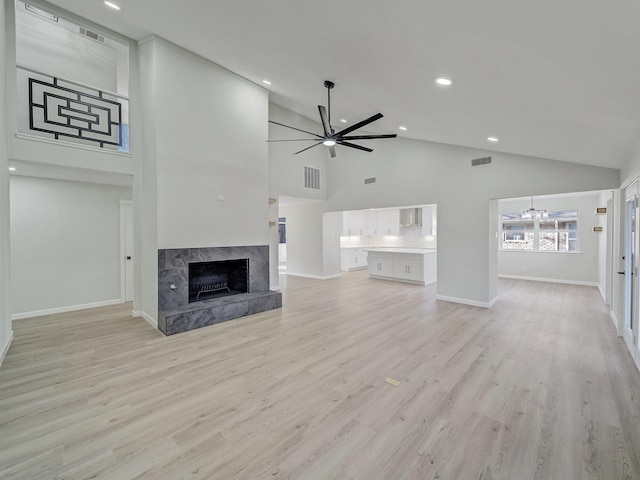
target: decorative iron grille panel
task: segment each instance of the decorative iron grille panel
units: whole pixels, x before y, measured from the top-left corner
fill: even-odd
[[[102,91],[98,90],[87,92],[60,85],[56,77],[50,82],[29,77],[29,129],[50,134],[57,140],[61,136],[97,143],[102,147],[109,145],[122,146],[122,108],[119,102],[106,97]]]

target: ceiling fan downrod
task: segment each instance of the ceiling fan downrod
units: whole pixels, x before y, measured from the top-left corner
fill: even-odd
[[[331,126],[331,113],[330,92],[335,86],[335,83],[331,81],[325,79],[324,84],[324,85],[327,89],[328,102],[327,103],[327,113],[328,121],[331,132],[331,135],[335,133],[333,128]]]

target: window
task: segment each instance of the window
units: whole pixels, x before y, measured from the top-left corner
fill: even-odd
[[[510,213],[502,214],[501,218],[502,250],[508,250],[537,251],[578,252],[578,230],[577,226],[578,214],[577,210],[563,210],[559,211],[549,211],[543,216],[524,219],[522,213]]]

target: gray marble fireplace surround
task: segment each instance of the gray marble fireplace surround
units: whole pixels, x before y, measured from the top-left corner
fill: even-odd
[[[259,246],[217,247],[174,249],[162,249],[158,251],[158,329],[166,335],[170,335],[282,307],[282,293],[269,290],[269,246]],[[189,303],[189,264],[193,263],[240,259],[249,258],[249,292]]]

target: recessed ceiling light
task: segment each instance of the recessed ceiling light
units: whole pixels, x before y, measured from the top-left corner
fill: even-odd
[[[449,78],[445,77],[436,77],[435,82],[437,85],[442,86],[450,86],[453,84],[453,80]]]
[[[109,7],[115,10],[121,10],[121,7],[116,4],[109,1],[104,1],[104,4]]]
[[[343,118],[344,119],[340,119],[340,122],[345,123],[347,123],[347,120]]]
[[[487,141],[495,143],[499,141],[499,139],[498,138],[493,136],[489,136],[488,138],[487,136]]]
[[[398,128],[400,129],[398,130],[407,131],[407,127],[405,126],[399,126]]]
[[[17,170],[16,167],[9,167],[9,171],[13,172]]]
[[[272,84],[271,81],[267,80],[268,79],[263,79],[262,82],[267,85],[271,85]]]

